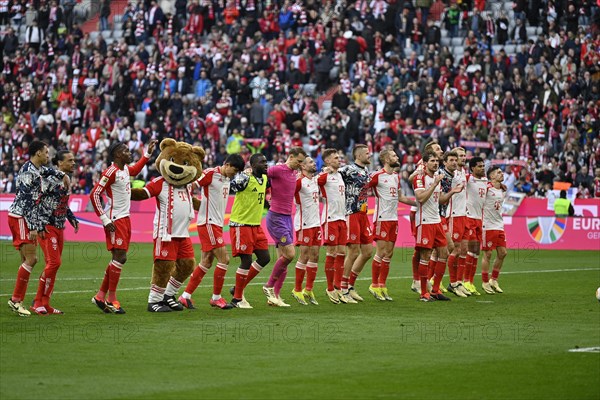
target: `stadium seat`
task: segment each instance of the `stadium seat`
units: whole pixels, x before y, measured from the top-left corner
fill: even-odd
[[[89,33],[90,37],[94,42],[98,36],[101,33],[97,31],[93,31]]]
[[[143,111],[136,111],[135,114],[135,120],[143,127],[145,127],[146,113]]]
[[[121,39],[123,36],[123,31],[119,29],[120,30],[113,30],[112,35],[113,38],[117,39]]]
[[[452,46],[461,46],[463,44],[464,40],[462,37],[455,37],[453,38],[452,39]]]
[[[102,31],[101,34],[105,40],[106,39],[112,37],[112,31],[108,30],[104,30],[106,31]]]

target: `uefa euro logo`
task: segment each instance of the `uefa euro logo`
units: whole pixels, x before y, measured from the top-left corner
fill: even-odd
[[[561,238],[566,228],[566,218],[548,217],[534,217],[532,218],[527,218],[526,221],[529,234],[533,240],[540,244],[553,244]]]

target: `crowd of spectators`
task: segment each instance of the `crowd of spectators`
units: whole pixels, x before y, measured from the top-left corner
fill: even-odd
[[[390,146],[400,155],[403,187],[412,194],[408,178],[428,141],[437,140],[445,151],[458,146],[504,168],[509,189],[542,198],[556,180],[571,182],[583,197],[600,197],[600,57],[599,4],[589,0],[516,0],[508,12],[503,3],[483,0],[385,0],[278,0],[177,0],[165,11],[155,0],[128,3],[123,15],[116,19],[109,0],[101,0],[99,29],[112,35],[85,33],[73,15],[74,0],[0,0],[0,106],[0,192],[14,192],[14,176],[27,158],[27,146],[34,138],[48,142],[54,151],[65,146],[77,156],[78,166],[73,186],[74,193],[87,193],[108,163],[107,148],[113,140],[125,141],[135,153],[149,140],[170,137],[206,148],[205,166],[219,165],[229,153],[240,153],[245,157],[260,151],[274,164],[294,145],[303,145],[321,166],[320,151],[333,146],[346,158],[355,142],[370,145],[377,169],[379,150]],[[148,180],[157,173],[151,165],[140,178]]]

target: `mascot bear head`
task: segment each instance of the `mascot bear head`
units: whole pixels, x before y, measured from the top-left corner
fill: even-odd
[[[167,182],[172,185],[178,187],[186,185],[196,180],[201,176],[202,170],[202,162],[205,156],[205,152],[201,147],[195,146],[182,142],[178,142],[173,139],[167,138],[160,143],[160,148],[161,152],[156,160],[155,165],[157,169]]]

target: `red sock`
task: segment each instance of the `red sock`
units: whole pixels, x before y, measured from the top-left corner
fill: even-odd
[[[342,291],[347,291],[349,287],[349,277],[345,276],[343,276],[341,280],[341,284],[340,289],[341,287]]]
[[[56,280],[56,276],[58,271],[58,267],[52,267],[50,268],[46,268],[45,273],[45,282],[46,280],[45,290],[42,299],[42,305],[46,306],[49,305],[49,301],[54,289],[55,284]]]
[[[462,282],[464,278],[464,273],[465,269],[466,259],[465,257],[459,256],[458,258],[457,277],[457,281],[461,281]]]
[[[208,271],[208,269],[199,263],[194,270],[191,275],[188,283],[185,289],[185,292],[192,295],[197,288]]]
[[[382,265],[381,262],[381,258],[377,255],[375,255],[372,261],[372,286],[376,288],[379,283],[379,278]]]
[[[30,266],[24,263],[22,263],[19,268],[15,286],[14,291],[12,296],[12,300],[20,302],[23,301],[26,293],[29,279],[33,267]]]
[[[46,281],[45,272],[44,270],[39,278],[37,292],[34,301],[34,308],[40,307],[42,305],[42,301],[44,294],[46,290]]]
[[[354,287],[356,281],[358,276],[358,274],[353,271],[351,271],[351,272],[348,283],[349,283],[349,287]]]
[[[470,278],[469,280],[472,284],[474,281],[474,277],[476,274],[477,269],[478,265],[478,256],[474,256],[473,263],[471,267],[471,272],[469,278]]]
[[[493,280],[497,280],[499,276],[500,272],[500,270],[495,268],[494,268],[492,272],[492,278]]]
[[[472,269],[473,261],[474,263],[474,258],[471,253],[467,253],[465,260],[464,281],[467,282],[471,282],[470,278]]]
[[[109,265],[109,280],[108,295],[107,300],[111,303],[117,300],[116,296],[116,292],[122,268],[122,264],[121,264],[114,260],[113,259]]]
[[[312,291],[313,289],[314,282],[316,278],[318,267],[317,263],[312,262],[308,262],[307,265],[306,276],[307,274],[306,285],[306,290],[308,291]]]
[[[438,293],[440,288],[440,286],[446,267],[446,260],[438,260],[436,263],[434,277],[434,281],[433,285],[432,290],[434,293]]]
[[[483,271],[481,272],[482,282],[487,283],[489,282],[489,273],[487,271]]]
[[[428,279],[431,280],[434,275],[435,271],[435,267],[437,262],[438,261],[431,258],[428,263]]]
[[[326,256],[325,265],[325,271],[327,283],[327,290],[330,291],[334,290],[335,270],[335,256],[328,255]]]
[[[234,298],[237,299],[242,299],[244,289],[246,285],[247,277],[249,273],[249,270],[245,270],[241,268],[238,268],[236,272],[236,280],[234,292]]]
[[[261,271],[263,267],[255,261],[254,261],[251,266],[252,267],[248,270],[248,274],[245,282],[245,286],[247,286],[249,282],[253,280],[256,276]]]
[[[222,291],[223,286],[225,277],[227,272],[228,265],[221,263],[217,263],[213,276],[213,295],[220,295]],[[186,287],[186,293],[187,289]]]
[[[447,262],[449,272],[450,280],[451,283],[455,283],[457,280],[457,258],[455,255],[451,254],[448,258],[448,264]]]
[[[420,279],[419,266],[420,257],[417,249],[415,249],[412,258],[412,267],[413,279],[414,281],[418,281]]]
[[[295,268],[295,289],[293,289],[297,292],[301,292],[304,279],[306,272],[306,264],[303,264],[299,262],[297,262]]]
[[[109,277],[110,263],[105,270],[105,272],[102,283],[101,284],[96,296],[95,296],[98,300],[103,301],[105,300],[105,296],[109,286]]]
[[[382,258],[381,268],[378,281],[379,287],[386,287],[386,283],[388,275],[389,275],[390,263],[391,260],[388,258]]]
[[[342,255],[338,254],[335,259],[335,263],[334,286],[338,288],[341,288],[344,271],[344,265],[345,255]]]
[[[421,289],[421,296],[426,295],[424,294],[428,293],[427,287],[428,277],[427,279],[428,271],[428,267],[429,261],[425,260],[421,260],[419,264],[419,270]]]

